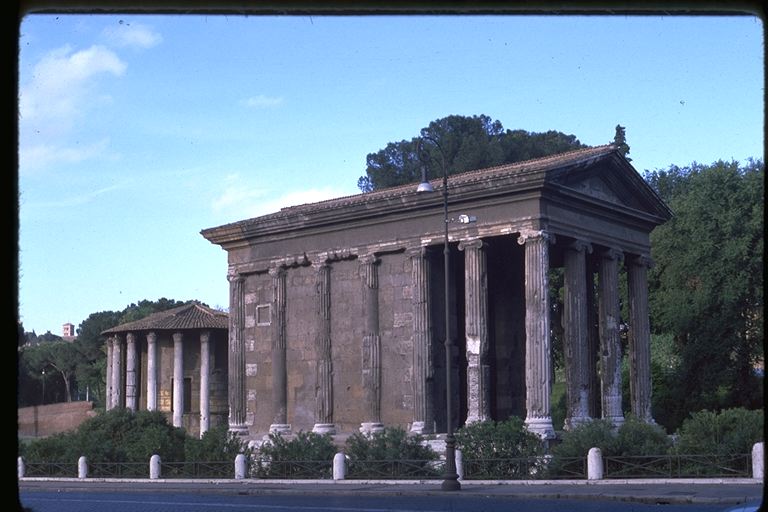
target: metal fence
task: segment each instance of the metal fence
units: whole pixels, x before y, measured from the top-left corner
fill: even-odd
[[[507,459],[463,459],[464,480],[517,480],[540,479],[570,479],[587,478],[586,458],[578,457],[565,457],[538,456]]]
[[[333,476],[332,469],[333,465],[332,461],[319,461],[315,460],[305,461],[275,461],[260,459],[256,459],[251,465],[249,473],[252,478],[296,479],[331,479]]]
[[[640,478],[751,478],[752,459],[750,454],[724,455],[695,455],[676,454],[652,456],[603,456],[604,479]],[[463,479],[468,480],[584,479],[588,476],[587,457],[538,456],[512,459],[462,459]],[[346,479],[439,479],[443,476],[445,463],[441,460],[369,460],[361,461],[347,460]],[[274,461],[255,459],[248,462],[247,474],[250,478],[271,479],[333,479],[333,461]],[[161,478],[234,478],[234,461],[210,462],[161,462]],[[88,478],[149,478],[149,463],[114,463],[97,462],[88,464]],[[24,462],[24,477],[78,477],[78,464],[66,462]]]
[[[604,456],[604,477],[608,479],[629,478],[674,478],[751,477],[751,455],[747,454],[727,455],[678,455],[640,456]]]
[[[347,465],[346,479],[439,479],[444,472],[445,461],[436,460],[348,460]]]

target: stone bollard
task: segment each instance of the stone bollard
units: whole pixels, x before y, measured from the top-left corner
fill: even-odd
[[[155,454],[151,456],[150,463],[150,479],[159,479],[161,475],[161,460],[159,455]]]
[[[236,455],[235,462],[235,479],[245,479],[247,471],[246,457],[243,453]]]
[[[464,476],[463,461],[463,455],[461,450],[457,449],[456,448],[455,452],[455,460],[456,472],[458,476],[458,480],[463,480]]]
[[[88,470],[87,459],[85,456],[81,456],[78,460],[78,478],[83,479],[87,478]]]
[[[588,480],[601,480],[604,476],[604,470],[602,454],[599,448],[594,447],[589,450],[587,458],[587,472]]]
[[[765,468],[764,461],[764,442],[758,442],[753,445],[752,452],[752,475],[753,479],[760,480],[764,480],[764,472]]]
[[[24,478],[25,474],[25,466],[23,458],[20,455],[17,459],[17,470],[18,478]]]
[[[346,457],[344,453],[339,452],[335,454],[333,461],[333,480],[344,480],[346,471]]]

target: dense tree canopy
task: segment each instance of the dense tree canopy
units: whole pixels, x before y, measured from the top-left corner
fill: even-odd
[[[143,300],[129,305],[122,311],[104,311],[90,314],[77,328],[77,340],[68,343],[60,337],[49,332],[40,336],[26,332],[22,338],[26,342],[19,348],[19,360],[18,371],[19,389],[18,402],[21,406],[61,400],[71,401],[73,390],[89,390],[89,398],[100,404],[104,401],[106,357],[104,346],[105,338],[100,334],[105,330],[121,324],[141,319],[153,313],[182,305],[186,302],[171,299],[161,298],[156,301]]]
[[[534,133],[521,130],[504,130],[501,122],[484,115],[466,116],[452,115],[434,121],[420,131],[420,136],[398,142],[389,142],[385,148],[367,156],[366,174],[358,179],[358,187],[364,192],[420,181],[424,159],[419,159],[418,144],[421,137],[435,140],[439,147],[427,141],[422,148],[428,155],[428,179],[442,176],[443,157],[448,174],[457,173],[546,156],[584,147],[575,136],[553,131]]]
[[[669,408],[676,404],[683,417],[690,411],[738,406],[757,407],[762,406],[762,380],[756,376],[755,365],[763,360],[763,251],[764,163],[752,160],[742,167],[736,162],[717,161],[711,165],[694,164],[683,168],[674,166],[647,174],[646,179],[668,204],[676,215],[651,234],[652,254],[656,264],[650,273],[650,303],[654,333],[671,335],[681,359],[677,377],[670,385]]]

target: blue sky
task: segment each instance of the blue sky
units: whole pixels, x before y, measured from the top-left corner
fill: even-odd
[[[45,15],[32,14],[22,20],[19,67],[19,315],[27,331],[60,333],[63,322],[78,324],[97,311],[120,310],[143,299],[200,300],[214,307],[228,307],[227,254],[200,236],[200,230],[276,211],[281,207],[358,193],[357,180],[364,173],[366,156],[391,142],[412,138],[431,121],[450,115],[489,115],[510,129],[565,132],[592,146],[611,142],[616,124],[625,126],[633,165],[641,172],[676,165],[763,157],[764,83],[762,21],[757,17],[665,16],[403,16]]]

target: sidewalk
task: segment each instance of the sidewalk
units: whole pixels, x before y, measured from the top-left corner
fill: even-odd
[[[499,498],[556,499],[594,499],[628,501],[651,504],[712,504],[735,505],[746,503],[759,503],[763,500],[764,482],[745,478],[724,478],[720,479],[668,479],[592,480],[462,481],[462,489],[451,494],[471,496],[483,495]],[[87,491],[100,492],[175,492],[209,494],[217,493],[255,495],[280,494],[338,495],[425,496],[446,493],[440,489],[440,480],[339,480],[183,479],[106,479],[48,478],[26,477],[19,480],[19,490],[27,492],[56,490],[60,492]]]

